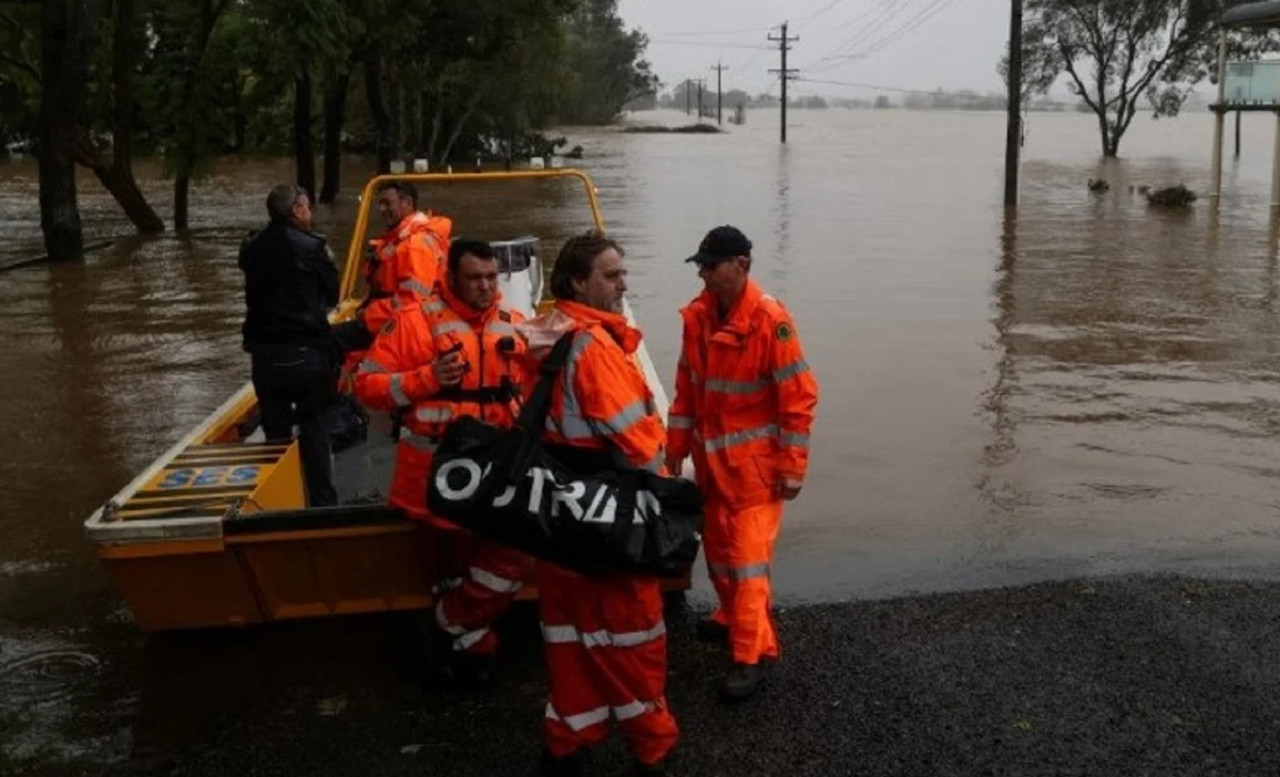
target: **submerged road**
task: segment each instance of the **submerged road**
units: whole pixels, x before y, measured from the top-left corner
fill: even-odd
[[[692,612],[672,610],[670,700],[682,727],[678,775],[1272,775],[1280,761],[1280,585],[1176,578],[1119,577],[977,592],[798,607],[779,612],[785,655],[762,697],[739,707],[727,707],[715,700],[715,682],[726,660],[720,649],[691,639]],[[420,690],[421,664],[407,618],[385,617],[151,638],[146,649],[148,669],[161,683],[144,685],[131,758],[108,769],[109,775],[444,775],[496,777],[536,775],[543,699],[535,614],[527,607],[506,622],[507,661],[495,687],[479,695]],[[621,741],[613,740],[597,754],[598,774],[626,774],[629,766]]]

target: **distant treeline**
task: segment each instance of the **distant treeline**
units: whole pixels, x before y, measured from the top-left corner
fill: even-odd
[[[1002,111],[1008,103],[1004,95],[991,93],[985,94],[964,90],[953,92],[939,89],[932,92],[897,92],[892,96],[883,94],[873,98],[833,98],[807,94],[788,97],[788,108],[804,109],[849,108],[856,109],[879,109],[900,108],[923,110]],[[644,110],[657,108],[685,110],[687,104],[692,114],[696,113],[699,100],[696,86],[686,95],[683,83],[670,91],[642,96],[624,106],[629,110]],[[779,96],[769,93],[751,95],[744,91],[735,89],[726,92],[720,97],[724,111],[732,111],[741,105],[747,108],[777,108],[780,104]],[[1088,108],[1083,103],[1079,105],[1043,98],[1028,101],[1027,109],[1033,111],[1068,111]],[[701,99],[704,116],[715,114],[717,94],[703,89]]]

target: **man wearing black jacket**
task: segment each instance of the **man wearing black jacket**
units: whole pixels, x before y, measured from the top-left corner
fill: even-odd
[[[268,441],[289,441],[295,422],[299,427],[299,449],[310,506],[337,505],[337,496],[333,485],[329,417],[336,401],[336,364],[327,313],[338,301],[338,273],[326,250],[324,238],[309,232],[312,217],[309,198],[304,189],[290,185],[275,186],[266,200],[271,223],[242,246],[238,263],[245,275],[246,317],[242,329],[245,350],[251,354],[253,383],[258,399],[263,429]]]

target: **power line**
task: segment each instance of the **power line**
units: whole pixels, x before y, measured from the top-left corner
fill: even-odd
[[[895,3],[891,0],[882,5],[879,12],[868,24],[860,29],[836,49],[832,54],[842,54],[850,51],[869,38],[879,33],[881,29],[903,13],[913,4],[914,0],[907,0],[903,2]]]
[[[955,0],[934,0],[933,4],[921,10],[917,15],[900,27],[894,32],[887,35],[877,42],[868,47],[865,53],[869,55],[874,54],[922,26],[951,4]]]
[[[827,4],[799,24],[798,26],[802,27],[811,23],[816,19],[829,11],[845,0],[832,0]]]

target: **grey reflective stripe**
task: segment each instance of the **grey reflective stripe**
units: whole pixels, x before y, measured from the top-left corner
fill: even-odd
[[[404,280],[399,284],[399,288],[403,290],[413,291],[425,296],[431,295],[431,289],[426,286],[417,279],[412,277]]]
[[[435,619],[440,628],[452,636],[458,637],[466,633],[466,629],[448,620],[444,613],[443,605],[443,601],[439,601],[435,608]]]
[[[437,336],[452,332],[471,333],[472,329],[466,322],[454,320],[442,322],[432,327],[431,331],[433,336]]]
[[[575,335],[562,373],[561,384],[563,395],[562,415],[557,424],[549,414],[547,421],[547,430],[557,433],[568,439],[582,439],[596,436],[592,427],[582,415],[578,398],[574,390],[574,384],[578,362],[593,338],[589,333],[581,332]]]
[[[665,451],[660,448],[653,458],[643,464],[642,463],[642,468],[655,473],[660,472],[662,465],[663,467],[665,456]]]
[[[418,408],[415,413],[417,419],[424,422],[445,422],[450,420],[453,416],[453,408],[446,406],[424,406]]]
[[[358,369],[363,372],[370,373],[388,373],[391,371],[379,363],[371,359],[364,359],[360,364]]]
[[[513,593],[519,590],[523,581],[506,579],[480,568],[470,566],[469,573],[471,579],[488,589],[500,593]]]
[[[773,372],[772,377],[774,382],[782,382],[790,378],[809,371],[809,367],[804,359],[800,359]]]
[[[416,292],[425,297],[429,297],[431,293],[431,289],[422,284],[421,280],[414,278],[407,278],[401,281],[401,288],[405,291]]]
[[[788,432],[782,432],[780,440],[781,445],[799,447],[807,449],[809,446],[809,435],[805,434]]]
[[[508,335],[513,336],[517,334],[517,330],[515,329],[514,325],[508,322],[500,320],[491,321],[485,328],[488,332],[500,335]]]
[[[490,630],[487,626],[482,628],[468,632],[456,638],[453,642],[452,649],[459,652],[467,650],[482,639]]]
[[[651,711],[656,708],[656,704],[641,702],[637,700],[621,706],[614,706],[612,710],[615,717],[618,721],[624,721],[638,716]]]
[[[549,644],[562,644],[580,642],[588,649],[598,647],[618,647],[623,648],[634,647],[654,641],[667,633],[665,622],[659,620],[654,626],[646,630],[631,632],[612,632],[603,629],[591,632],[581,632],[573,625],[561,625],[551,626],[543,625],[542,629],[544,641]]]
[[[670,429],[692,429],[694,422],[693,417],[681,415],[670,415],[668,425]]]
[[[395,374],[391,377],[389,389],[391,397],[396,404],[401,407],[407,407],[412,403],[403,390],[403,379],[402,374]]]
[[[612,417],[603,422],[604,427],[609,431],[615,434],[622,434],[647,416],[646,409],[646,403],[642,400],[637,400],[626,406]]]
[[[549,702],[546,708],[546,717],[563,723],[574,731],[581,731],[593,725],[599,724],[608,720],[611,709],[607,706],[602,706],[585,712],[567,716],[560,716]]]
[[[414,448],[428,452],[434,452],[437,448],[439,443],[437,438],[417,434],[406,429],[401,429],[399,440]]]
[[[705,440],[705,451],[712,452],[746,442],[764,438],[774,437],[778,435],[779,430],[777,424],[770,424]]]
[[[740,581],[755,578],[768,577],[770,572],[770,566],[768,562],[737,567],[721,564],[707,564],[712,576],[735,581]]]
[[[767,385],[762,381],[739,381],[716,379],[708,379],[705,384],[706,390],[722,393],[735,394],[749,394],[761,391]]]
[[[548,626],[544,624],[542,628],[543,641],[549,644],[559,644],[575,642],[579,641],[577,629],[570,625],[564,625]]]
[[[422,303],[421,308],[424,312],[429,313],[439,312],[444,310],[446,306],[444,302],[438,298],[433,297]]]

